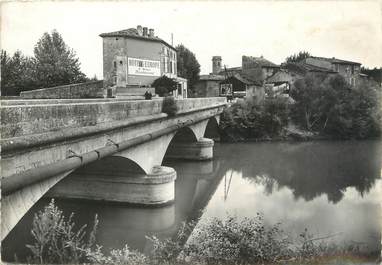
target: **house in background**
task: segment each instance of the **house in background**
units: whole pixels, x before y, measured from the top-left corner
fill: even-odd
[[[252,97],[250,98],[256,97],[257,101],[263,99],[265,94],[262,83],[254,80],[249,79],[249,77],[242,75],[244,74],[235,73],[220,82],[220,96],[227,96],[230,98],[241,98]]]
[[[275,74],[267,79],[266,83],[273,86],[273,91],[277,94],[289,94],[289,92],[293,87],[295,81],[302,78],[309,73],[319,73],[327,75],[341,74],[350,85],[355,86],[360,79],[361,78],[368,78],[360,72],[360,63],[333,58],[315,57],[309,57],[298,62],[288,63],[282,64],[280,70]]]
[[[212,56],[212,73],[208,75],[202,75],[195,88],[195,92],[193,96],[223,96],[236,98],[237,97],[243,97],[256,95],[259,97],[265,93],[261,93],[263,83],[268,77],[273,75],[279,68],[279,66],[261,57],[242,56],[242,66],[229,68],[223,67],[221,56]]]
[[[243,55],[242,58],[242,66],[238,67],[234,67],[221,69],[217,72],[221,75],[226,75],[241,74],[246,76],[255,81],[262,82],[277,72],[280,68],[280,66],[266,59],[262,56],[258,57],[247,56]]]
[[[263,82],[268,78],[275,74],[280,68],[280,66],[275,64],[264,58],[262,57],[242,56],[242,74],[247,76],[252,80],[259,82]]]
[[[176,49],[161,38],[155,36],[154,29],[150,29],[138,25],[137,28],[133,28],[112,32],[99,34],[103,41],[103,69],[104,83],[106,87],[115,87],[114,95],[117,97],[123,97],[142,96],[147,90],[154,94],[154,90],[151,86],[154,80],[164,75],[177,81],[179,85],[178,89],[174,92],[176,96],[187,97],[187,83],[185,79],[177,77],[177,58]]]
[[[219,97],[220,95],[219,90],[220,92],[220,82],[224,80],[224,76],[215,74],[210,74],[208,75],[200,75],[198,82],[195,84],[193,97]]]
[[[273,86],[273,92],[276,94],[289,94],[289,91],[293,88],[295,80],[302,79],[306,74],[310,73],[333,74],[337,74],[338,73],[330,69],[324,68],[318,66],[307,64],[303,62],[298,62],[296,63],[288,63],[282,64],[280,70],[266,80],[266,84]]]
[[[316,66],[322,68],[333,71],[343,76],[350,85],[355,86],[360,78],[362,78],[361,73],[361,63],[334,58],[314,57],[313,56],[305,59],[302,62],[308,65]]]

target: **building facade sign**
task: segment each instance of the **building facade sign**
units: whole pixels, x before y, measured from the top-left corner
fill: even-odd
[[[160,76],[160,61],[147,60],[129,57],[128,60],[128,74],[131,75],[152,76]]]

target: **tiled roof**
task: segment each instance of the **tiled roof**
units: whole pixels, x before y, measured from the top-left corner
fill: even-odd
[[[236,73],[232,76],[243,83],[247,84],[249,85],[253,83],[253,82],[246,77],[240,74]]]
[[[232,75],[229,75],[228,79],[230,78],[234,78],[245,84],[250,85],[254,85],[261,86],[262,84],[261,82],[254,80],[250,79],[250,77],[246,75],[237,73],[233,73]]]
[[[332,73],[336,73],[335,71],[320,67],[309,64],[303,63],[304,62],[300,62],[296,63],[287,63],[285,66],[288,70],[296,72],[301,74],[305,74],[308,72],[313,72]]]
[[[224,75],[226,72],[227,70],[228,73],[233,72],[240,72],[242,71],[242,67],[232,67],[230,68],[225,68],[224,70],[224,68],[219,71],[220,76],[221,75]]]
[[[292,81],[294,77],[301,77],[301,75],[299,74],[294,73],[290,72],[286,69],[281,69],[272,76],[268,78],[267,77],[266,83],[283,83]]]
[[[104,37],[124,37],[138,39],[151,41],[160,42],[171,48],[175,50],[175,48],[162,39],[156,36],[143,36],[139,35],[137,29],[135,28],[130,28],[128,29],[100,34],[99,36],[103,38]]]
[[[262,67],[272,67],[276,68],[280,66],[276,64],[275,64],[272,62],[262,57],[245,56],[242,57],[245,57],[250,60],[258,64]]]
[[[210,74],[208,75],[200,75],[199,80],[214,80],[218,81],[226,79],[223,77],[225,76],[220,75]]]
[[[322,60],[333,63],[344,64],[356,64],[361,65],[361,63],[350,61],[339,59],[338,59],[334,57],[333,58],[317,57],[312,56],[308,58],[313,58]]]

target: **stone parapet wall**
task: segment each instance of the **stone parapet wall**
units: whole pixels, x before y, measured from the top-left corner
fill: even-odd
[[[3,105],[0,107],[1,123],[1,138],[4,139],[51,132],[58,132],[64,129],[73,128],[89,127],[114,122],[136,120],[140,117],[150,116],[154,116],[162,113],[162,98],[153,100],[139,100],[135,101],[107,100],[99,102],[92,100],[80,100],[69,103],[65,102],[49,104],[42,104],[40,100],[38,104]],[[225,98],[195,98],[191,99],[182,99],[176,100],[179,113],[195,110],[218,105],[225,104]]]
[[[24,91],[20,93],[20,97],[26,99],[64,99],[87,98],[101,98],[104,96],[103,87],[103,80],[99,80],[101,81],[96,81],[67,85],[40,89],[28,91]]]

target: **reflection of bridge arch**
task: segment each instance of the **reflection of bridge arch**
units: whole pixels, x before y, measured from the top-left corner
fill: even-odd
[[[195,162],[176,160],[171,159],[164,161],[164,164],[175,168],[181,178],[178,178],[176,182],[176,201],[174,205],[175,207],[175,219],[171,225],[160,230],[152,231],[160,238],[174,237],[175,238],[178,231],[184,222],[188,223],[198,221],[209,202],[223,178],[226,168],[222,166],[219,160],[214,160],[199,162],[197,168],[195,166]],[[151,243],[146,239],[144,251],[145,253],[149,254],[152,248]],[[185,240],[189,237],[192,231],[184,231],[190,234],[187,234]],[[202,166],[198,167],[200,163]]]
[[[227,171],[227,167],[218,160],[216,160],[201,162],[202,167],[195,168],[195,164],[192,162],[167,160],[164,164],[174,167],[182,176],[182,178],[177,180],[176,197],[176,222],[170,227],[162,231],[156,231],[158,235],[171,235],[175,236],[183,221],[187,223],[197,221],[202,215],[204,210],[208,204]],[[186,239],[190,236],[192,231],[188,231],[190,234],[186,235]],[[186,189],[178,188],[180,187],[186,187]]]

